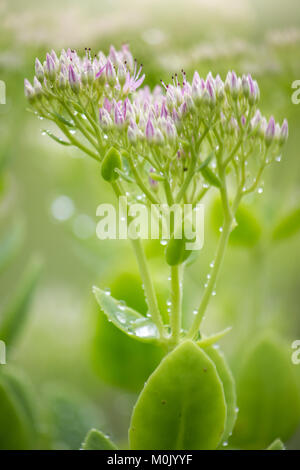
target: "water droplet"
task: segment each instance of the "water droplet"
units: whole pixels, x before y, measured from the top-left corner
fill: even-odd
[[[223,227],[220,227],[219,230],[219,232],[223,232]]]
[[[259,193],[257,194],[262,194],[263,192],[263,188],[261,187],[259,187],[257,191]]]
[[[213,291],[212,294],[212,296],[216,296],[216,291]]]
[[[82,119],[87,120],[87,118],[85,114],[81,114]]]
[[[279,155],[275,158],[276,162],[280,162],[282,158],[282,155]]]
[[[43,136],[47,135],[47,132],[46,131],[42,131],[41,134]]]
[[[123,311],[124,309],[125,311],[126,305],[125,301],[120,301],[119,304],[119,309]]]
[[[39,121],[40,120],[44,120],[45,119],[41,116],[38,116]]]
[[[208,285],[208,283],[205,283],[204,286],[206,289]]]
[[[204,183],[203,186],[204,189],[208,189],[209,187],[210,186],[206,183]]]
[[[73,135],[76,134],[76,130],[72,129],[68,132],[71,132],[69,133]]]
[[[195,309],[193,311],[193,315],[197,315],[198,311],[199,310]]]
[[[210,265],[211,268],[215,267],[214,266],[214,262],[211,262]]]
[[[236,413],[240,412],[239,411],[239,407],[236,407],[235,410]]]
[[[211,277],[211,275],[209,274],[207,274],[207,279],[210,279]]]
[[[162,246],[166,246],[168,242],[166,241],[168,240],[161,240],[160,243]]]
[[[106,288],[104,289],[105,295],[110,296],[111,295],[111,291],[110,288]]]
[[[225,447],[228,446],[228,442],[226,441],[225,441],[221,444]]]
[[[142,338],[145,337],[156,337],[157,335],[157,329],[156,325],[152,324],[150,325],[145,325],[135,329],[135,335]]]
[[[171,306],[172,304],[172,303],[169,299],[167,302],[167,306]]]

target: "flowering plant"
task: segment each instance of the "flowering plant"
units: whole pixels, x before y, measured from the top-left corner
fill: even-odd
[[[132,203],[139,201],[146,206],[164,204],[168,206],[189,204],[196,210],[199,203],[213,187],[219,192],[223,211],[223,222],[214,260],[211,264],[203,295],[198,309],[194,311],[193,321],[187,330],[182,330],[182,281],[185,267],[193,258],[184,236],[177,237],[178,223],[173,214],[170,220],[171,235],[169,241],[161,240],[165,247],[165,262],[170,266],[171,298],[169,305],[169,320],[166,324],[162,317],[141,239],[137,236],[131,239],[143,283],[148,310],[147,317],[113,298],[108,292],[95,287],[94,292],[100,307],[117,328],[138,341],[156,343],[164,349],[164,358],[145,384],[133,412],[129,434],[131,449],[214,449],[226,444],[235,424],[237,412],[234,380],[224,357],[214,345],[228,330],[206,337],[202,330],[202,321],[211,297],[215,294],[215,287],[230,234],[236,225],[235,216],[242,198],[259,189],[261,177],[265,168],[277,159],[288,136],[288,125],[285,119],[280,126],[271,115],[268,121],[257,108],[260,95],[258,84],[250,75],[239,77],[231,70],[224,81],[211,73],[203,80],[196,71],[190,84],[184,71],[174,76],[170,84],[162,83],[151,91],[148,87],[140,88],[145,76],[125,44],[119,52],[111,47],[108,57],[101,52],[93,57],[88,49],[82,58],[73,50],[62,51],[59,59],[54,51],[47,55],[43,64],[36,58],[33,85],[25,79],[25,95],[37,115],[54,122],[64,137],[45,131],[49,136],[62,145],[77,147],[100,164],[102,177],[110,184],[117,197],[127,195],[129,215]],[[99,432],[92,431],[84,444],[85,448],[114,448],[113,444]],[[166,216],[163,212],[159,217],[161,224],[165,223]]]

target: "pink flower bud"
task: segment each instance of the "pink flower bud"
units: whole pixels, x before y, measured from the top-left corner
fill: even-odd
[[[155,133],[154,127],[152,122],[150,118],[149,118],[147,122],[146,127],[145,134],[148,141],[153,141]]]
[[[27,99],[31,102],[33,101],[35,97],[35,93],[34,89],[31,84],[26,78],[24,81],[24,92]]]
[[[272,115],[267,126],[267,128],[265,132],[265,141],[267,145],[270,145],[272,142],[275,136],[275,121],[273,116]]]
[[[110,60],[108,58],[106,65],[105,71],[106,73],[106,77],[108,84],[112,87],[116,85],[116,75],[115,70]]]
[[[80,84],[79,79],[72,65],[69,65],[69,80],[70,86],[72,90],[74,93],[78,93],[80,90]]]
[[[38,97],[42,95],[43,91],[43,90],[42,86],[40,82],[35,75],[34,80],[34,91],[36,96]]]
[[[280,136],[279,141],[281,145],[285,143],[287,140],[289,132],[288,126],[288,122],[285,118],[281,127]]]
[[[44,70],[42,65],[38,58],[36,58],[35,63],[35,74],[37,78],[39,81],[43,81],[44,79]]]
[[[47,53],[46,58],[46,68],[45,73],[47,77],[48,77],[50,81],[54,81],[55,80],[56,72],[56,67],[53,59],[51,55]]]

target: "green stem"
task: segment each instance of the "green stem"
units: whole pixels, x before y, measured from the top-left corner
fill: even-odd
[[[211,272],[211,276],[209,280],[195,318],[193,323],[187,335],[188,338],[194,338],[197,334],[199,330],[202,320],[211,297],[222,265],[227,244],[231,229],[231,219],[225,219],[222,231],[217,250],[216,257],[214,262],[214,266]]]
[[[171,298],[172,306],[170,322],[171,325],[172,339],[176,345],[178,343],[180,338],[182,309],[181,306],[182,301],[180,281],[180,266],[171,266]]]
[[[132,240],[131,241],[135,254],[137,260],[143,283],[144,287],[145,294],[151,316],[157,327],[162,338],[164,335],[163,327],[164,328],[162,320],[158,306],[157,299],[154,288],[153,283],[149,271],[146,258],[142,244],[140,239]]]
[[[161,337],[165,336],[164,335],[164,327],[159,309],[156,295],[153,284],[148,267],[147,261],[142,244],[141,239],[130,239],[137,261],[142,280],[144,286],[144,290],[150,314],[158,329]],[[112,186],[115,193],[117,197],[121,197],[122,193],[117,183],[118,182],[112,182]]]

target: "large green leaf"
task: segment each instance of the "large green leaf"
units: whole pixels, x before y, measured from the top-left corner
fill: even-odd
[[[239,351],[239,357],[245,356],[241,363],[236,378],[239,412],[231,443],[236,447],[248,449],[264,449],[279,435],[285,442],[293,434],[300,422],[300,395],[298,381],[296,376],[297,370],[291,361],[291,356],[290,346],[270,332],[261,336],[244,352]]]
[[[165,357],[146,383],[134,408],[129,431],[130,449],[184,450],[201,449],[215,449],[219,443],[224,431],[226,416],[226,405],[223,387],[215,366],[211,359],[193,341],[185,341]]]
[[[112,297],[109,293],[94,286],[93,292],[99,305],[110,321],[118,328],[126,334],[137,340],[145,342],[159,340],[159,333],[155,324],[151,319],[142,315],[118,300]]]
[[[235,383],[234,378],[227,362],[223,354],[220,349],[213,346],[205,348],[205,353],[211,358],[215,365],[219,376],[223,385],[227,409],[226,423],[224,433],[222,437],[223,445],[227,446],[227,440],[231,435],[236,421],[237,415],[237,400]]]
[[[277,224],[273,229],[272,238],[274,241],[278,241],[285,240],[296,234],[296,233],[300,231],[300,207],[292,211],[284,216]]]
[[[114,443],[110,440],[108,436],[105,435],[101,432],[95,429],[91,429],[93,430],[90,430],[85,439],[82,445],[82,449],[85,450],[116,450],[117,448]]]

